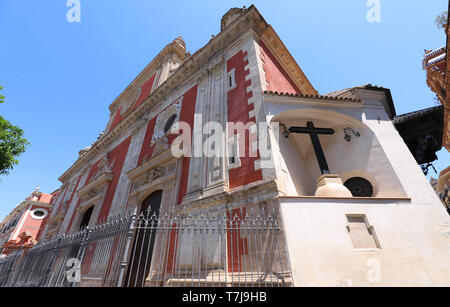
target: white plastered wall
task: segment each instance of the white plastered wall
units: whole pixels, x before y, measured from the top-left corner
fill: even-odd
[[[443,208],[427,180],[387,115],[385,109],[385,97],[379,93],[366,93],[361,106],[333,106],[319,101],[313,103],[300,99],[271,98],[265,101],[269,119],[284,112],[300,109],[305,117],[312,119],[318,126],[337,121],[336,134],[328,140],[323,139],[324,150],[331,169],[345,176],[353,175],[347,171],[354,165],[367,165],[360,171],[366,172],[376,179],[378,192],[375,198],[354,198],[340,199],[297,196],[308,184],[295,182],[309,177],[310,185],[318,174],[317,162],[311,147],[306,145],[308,138],[299,141],[304,148],[295,148],[299,155],[292,156],[296,151],[287,148],[287,139],[280,141],[282,150],[278,157],[288,170],[287,197],[280,198],[280,208],[295,286],[450,286],[450,218]],[[377,250],[355,250],[348,229],[347,215],[364,215],[373,227],[381,248]],[[343,127],[348,124],[362,134],[359,138],[353,136],[350,144],[344,140]],[[307,169],[290,171],[290,168],[300,166],[301,156]],[[323,119],[307,111],[312,108],[323,114]],[[340,122],[339,114],[353,120]],[[331,111],[337,114],[329,119]]]
[[[344,107],[325,105],[317,103],[317,107],[310,102],[304,104],[287,101],[283,103],[277,103],[266,102],[266,107],[269,111],[269,118],[274,122],[283,122],[287,127],[296,126],[306,126],[307,121],[312,121],[317,128],[332,128],[336,133],[332,135],[320,135],[319,138],[331,172],[339,175],[345,179],[355,176],[361,176],[370,181],[374,187],[376,197],[408,197],[403,186],[402,186],[389,158],[380,144],[378,135],[363,123],[365,109],[355,104],[353,107]],[[274,151],[283,166],[278,172],[281,176],[286,177],[282,172],[287,173],[286,195],[295,196],[313,196],[316,188],[316,181],[321,175],[309,135],[303,134],[290,134],[288,140],[281,134],[279,140],[280,144],[276,144]],[[360,133],[359,138],[352,134],[352,139],[348,143],[344,138],[344,130],[347,126]]]

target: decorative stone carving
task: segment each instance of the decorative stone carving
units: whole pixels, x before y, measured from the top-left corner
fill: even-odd
[[[222,52],[217,54],[213,57],[212,57],[209,63],[208,68],[211,72],[218,68],[223,64],[224,64],[224,56]]]
[[[225,15],[224,14],[221,20],[221,31],[222,31],[235,20],[245,12],[245,6],[243,9],[239,8],[234,8],[230,9]]]
[[[168,149],[169,147],[169,142],[166,136],[162,136],[158,141],[157,140],[152,154],[152,157],[154,157],[160,153]]]
[[[114,164],[114,160],[110,160],[107,158],[103,158],[98,164],[98,169],[93,179],[84,186],[78,190],[78,196],[81,201],[77,209],[78,214],[85,211],[88,207],[95,203],[99,203],[106,193],[107,188],[109,184],[112,180],[114,176],[112,169]]]
[[[87,193],[87,197],[88,199],[94,197],[98,194],[98,191],[94,189],[92,189]]]
[[[162,167],[157,167],[151,170],[150,171],[148,177],[148,181],[154,180],[164,175],[164,168]]]
[[[105,174],[113,174],[112,168],[113,168],[115,161],[116,160],[112,160],[112,162],[109,158],[105,157],[98,163],[98,168],[96,173],[93,177],[93,179],[95,179],[99,177],[100,175]]]
[[[91,199],[95,197],[99,194],[99,191],[97,189],[93,188],[90,189],[82,195],[81,200],[83,202],[89,201]]]
[[[159,114],[158,114],[152,139],[151,144],[152,145],[154,145],[158,140],[166,135],[164,128],[168,120],[175,114],[178,119],[181,108],[183,99],[183,96],[174,102]],[[171,132],[169,131],[168,130],[167,134]]]
[[[175,170],[176,166],[176,162],[171,162],[170,164],[169,162],[167,169],[168,167],[168,172],[170,172],[174,170]]]
[[[143,164],[149,161],[150,159],[151,161],[151,156],[150,158],[147,152],[142,159],[141,163],[142,161],[142,165]]]
[[[128,95],[127,95],[120,100],[122,100],[120,106],[121,106],[120,113],[123,117],[127,115],[128,111],[130,111],[132,106],[135,104],[141,93],[141,88],[139,87],[140,88],[136,88],[129,91]]]
[[[148,176],[142,176],[144,177],[140,177],[137,181],[134,182],[133,186],[133,190],[134,190],[139,187],[147,183],[148,181]]]

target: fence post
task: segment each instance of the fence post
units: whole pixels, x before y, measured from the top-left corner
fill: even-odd
[[[8,279],[9,279],[13,269],[13,267],[16,262],[18,255],[22,253],[22,246],[20,246],[20,247],[13,257],[9,266],[5,280],[2,286],[4,287],[7,286]],[[9,285],[12,286],[14,285]]]
[[[40,287],[44,287],[47,282],[48,279],[55,260],[56,260],[56,256],[58,252],[60,244],[62,240],[62,236],[61,238],[59,238],[55,247],[54,246],[52,257],[47,268],[44,279],[40,285]]]
[[[85,231],[86,232],[82,239],[80,250],[78,251],[76,259],[77,258],[80,262],[80,271],[81,269],[81,264],[83,260],[85,253],[89,240],[90,234],[92,233],[92,229],[88,227],[87,227]],[[69,287],[75,287],[76,282],[71,282],[69,285]]]
[[[119,276],[117,284],[117,287],[121,287],[124,281],[125,269],[126,271],[128,254],[134,232],[137,212],[137,207],[135,207],[132,214],[130,218],[130,223],[129,228],[126,239],[125,246],[120,265],[120,269]]]

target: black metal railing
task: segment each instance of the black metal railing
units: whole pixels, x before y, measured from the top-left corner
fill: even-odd
[[[132,213],[121,216],[116,216],[97,226],[89,228],[45,242],[41,243],[27,251],[20,250],[0,260],[0,287],[19,287],[23,286],[38,287],[114,287],[118,286],[133,287],[162,287],[207,286],[211,287],[244,286],[270,287],[275,286],[292,286],[291,275],[284,238],[276,211],[272,208],[269,213],[262,205],[249,208],[230,209],[213,211],[204,209],[180,210],[175,209],[164,212],[147,211],[140,214]]]

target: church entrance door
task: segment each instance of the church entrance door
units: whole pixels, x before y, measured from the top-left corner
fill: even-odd
[[[129,263],[126,281],[126,287],[143,287],[145,284],[145,280],[148,276],[151,267],[151,263],[155,239],[158,219],[162,196],[162,191],[160,190],[151,194],[143,201],[139,215],[143,215],[147,221],[153,221],[153,225],[145,225],[145,223],[141,223],[141,228],[139,224],[137,228],[131,256]],[[151,216],[157,217],[152,220]]]

